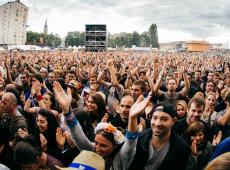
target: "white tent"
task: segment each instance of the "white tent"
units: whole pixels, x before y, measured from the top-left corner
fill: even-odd
[[[8,50],[21,50],[26,51],[35,50],[33,51],[43,50],[41,47],[33,45],[10,45],[9,47],[8,45]]]
[[[5,49],[1,47],[0,46],[0,51],[6,51],[6,49]]]

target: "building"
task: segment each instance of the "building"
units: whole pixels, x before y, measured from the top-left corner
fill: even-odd
[[[184,41],[175,41],[177,42],[172,42],[162,43],[161,42],[159,46],[160,50],[165,51],[176,51],[174,52],[179,51],[184,51],[186,46],[186,42]]]
[[[211,49],[230,49],[229,46],[230,48],[229,43],[212,43],[211,45]]]
[[[26,41],[26,30],[28,14],[28,7],[27,7],[18,0],[17,1],[9,2],[0,6],[0,45],[11,45],[15,44],[24,45]]]
[[[192,52],[202,52],[207,51],[210,49],[210,45],[209,42],[205,41],[189,41],[188,40],[187,45],[186,47],[187,51]]]
[[[44,33],[43,31],[44,35],[48,35],[48,31],[47,18],[44,26]]]

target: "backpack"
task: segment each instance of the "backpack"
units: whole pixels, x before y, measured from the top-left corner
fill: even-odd
[[[19,136],[17,134],[17,132],[19,128],[23,128],[28,129],[27,123],[25,118],[22,116],[17,115],[19,116],[17,116],[13,119],[11,119],[7,113],[4,113],[2,116],[1,124],[4,130],[7,131],[8,131],[9,139],[11,142],[15,137]]]

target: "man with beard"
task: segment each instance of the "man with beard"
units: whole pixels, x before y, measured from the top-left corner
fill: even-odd
[[[162,84],[163,75],[164,65],[163,68],[158,77],[158,79],[155,85],[154,90],[157,96],[160,97],[160,101],[165,101],[171,104],[175,107],[176,103],[177,100],[182,99],[186,96],[189,90],[190,86],[189,82],[187,78],[185,70],[182,70],[181,72],[183,76],[184,80],[184,87],[181,91],[177,92],[176,93],[177,86],[177,82],[175,78],[173,78],[173,77],[168,80],[166,85],[167,89],[167,91],[165,92],[161,91],[160,88],[161,82]]]
[[[22,84],[21,86],[23,90],[26,100],[29,98],[30,93],[31,89],[30,84],[30,76],[28,72],[23,72],[19,74],[21,75],[20,76]]]
[[[139,134],[138,141],[136,148],[136,153],[133,161],[129,169],[148,170],[156,169],[159,170],[171,170],[173,169],[178,170],[182,170],[186,169],[186,166],[188,158],[188,152],[187,147],[185,141],[179,136],[174,132],[172,128],[176,120],[175,118],[176,114],[173,107],[168,103],[160,103],[157,107],[154,113],[151,120],[151,128],[147,129]],[[137,130],[137,120],[135,126]],[[134,118],[130,116],[130,120]],[[136,115],[135,119],[136,119],[138,115]]]
[[[53,83],[57,80],[57,76],[55,72],[50,72],[48,75],[48,79],[46,79],[45,84],[49,91],[52,92],[53,92]]]
[[[203,113],[205,106],[205,101],[203,99],[197,98],[193,98],[189,101],[188,106],[188,110],[187,117],[184,118],[177,123],[174,127],[175,131],[180,135],[183,135],[185,131],[192,122],[197,121],[201,121],[200,118]],[[205,125],[207,126],[206,123]]]

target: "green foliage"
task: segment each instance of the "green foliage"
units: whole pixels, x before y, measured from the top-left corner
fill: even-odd
[[[152,24],[149,29],[150,43],[152,46],[152,47],[157,48],[159,48],[158,37],[157,27],[156,24]]]
[[[28,32],[27,33],[27,37],[26,44],[29,45],[36,45],[43,46],[58,47],[61,43],[61,39],[58,34],[54,35],[51,33],[52,34],[44,35],[43,33],[39,33],[30,31]]]
[[[145,31],[146,32],[143,32],[140,36],[140,46],[145,47],[149,47],[150,45],[150,38],[149,33]]]
[[[134,45],[142,47],[149,47],[151,44],[153,48],[154,47],[159,48],[158,37],[157,33],[157,29],[156,24],[152,24],[148,32],[146,31],[140,34],[139,33],[135,31],[132,33],[128,33],[124,32],[112,35],[109,35],[108,44],[108,46],[113,48],[118,47],[132,47],[132,45]]]
[[[84,46],[85,42],[85,32],[82,32],[76,31],[74,32],[68,32],[66,37],[65,38],[65,44],[67,47],[70,46]]]
[[[140,46],[140,34],[139,36],[138,32],[134,31],[131,36],[131,39],[132,45]]]
[[[60,37],[56,34],[57,35],[49,34],[47,35],[45,35],[44,38],[44,44],[45,44],[50,47],[58,47],[61,43],[61,38],[58,38]]]
[[[36,32],[28,31],[30,32],[27,32],[26,40],[26,44],[35,45],[39,45],[40,41],[40,38],[41,34]]]
[[[109,47],[114,47],[112,48],[119,47],[123,47],[123,46],[127,47],[131,47],[132,45],[132,35],[133,34],[129,33],[122,32],[122,33],[111,35],[109,35],[108,44]]]

